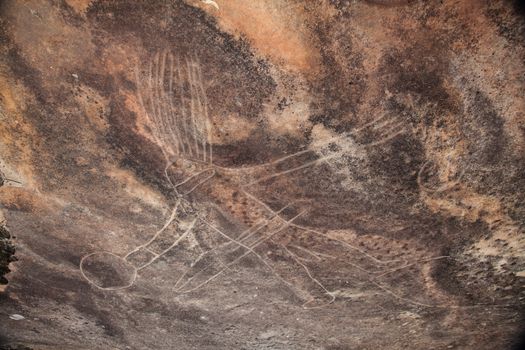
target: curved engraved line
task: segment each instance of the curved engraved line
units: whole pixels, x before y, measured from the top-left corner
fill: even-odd
[[[282,157],[272,161],[247,167],[232,168],[219,166],[214,164],[213,166],[220,170],[237,173],[255,170],[278,164],[288,159],[299,156],[306,153],[315,152],[324,146],[337,141],[354,135],[371,126],[374,127],[374,123],[386,117],[383,115],[360,127],[345,133],[312,143],[308,146],[310,148],[288,155]],[[385,131],[388,132],[396,131],[393,134],[385,136],[380,140],[366,144],[360,142],[358,146],[367,148],[377,146],[385,143],[406,132],[406,129],[397,130],[395,129],[404,125],[400,122],[393,125],[388,125],[395,122],[392,120],[387,120],[382,124],[391,126]],[[296,168],[291,169],[269,176],[269,178],[297,170],[313,165],[319,161],[326,160],[339,156],[337,155],[330,155],[302,165]],[[256,180],[251,183],[256,183],[265,180],[266,178]]]
[[[430,159],[423,164],[418,172],[417,179],[417,183],[420,188],[424,191],[428,193],[438,193],[446,191],[452,188],[458,184],[463,175],[462,172],[460,175],[458,180],[448,182],[436,188],[433,188],[426,186],[422,180],[422,176],[423,172],[429,165],[433,161]]]
[[[309,278],[323,290],[326,294],[330,296],[330,300],[322,305],[310,307],[305,306],[309,304],[315,302],[315,297],[308,301],[303,303],[302,307],[306,309],[318,309],[323,308],[333,303],[337,299],[333,292],[330,292],[319,280],[312,276],[310,271],[307,266],[300,261],[296,255],[292,252],[285,246],[281,244],[281,245],[292,257],[296,263],[300,265],[306,272]]]
[[[137,269],[133,265],[123,258],[113,253],[105,251],[98,251],[86,255],[82,257],[79,264],[79,268],[82,276],[92,285],[101,290],[111,290],[109,291],[127,289],[133,285],[137,277]],[[84,271],[83,267],[83,263],[85,259],[91,256],[97,254],[101,253],[105,253],[111,255],[120,259],[133,268],[133,276],[131,280],[127,285],[118,287],[102,287],[98,285],[87,276]]]
[[[439,256],[437,257],[429,258],[417,260],[409,264],[399,267],[391,269],[387,271],[379,272],[380,274],[373,277],[373,273],[357,265],[351,264],[353,266],[363,271],[369,275],[368,280],[375,285],[377,285],[380,289],[397,298],[404,301],[415,305],[429,307],[448,307],[451,305],[437,304],[432,305],[418,302],[414,300],[402,297],[391,290],[375,281],[374,279],[406,268],[415,265],[420,262],[426,262],[439,259],[450,258],[449,256]],[[352,249],[357,251],[371,259],[376,263],[380,265],[404,261],[400,259],[384,261],[380,260],[357,247],[356,247],[345,241],[324,234],[318,231],[292,223],[291,222],[290,226],[311,232],[322,236],[329,240],[336,241]],[[243,190],[243,192],[253,199],[255,199],[260,202],[256,197]],[[264,207],[271,212],[276,213],[263,202],[262,201]],[[478,307],[478,305],[473,305],[471,306],[463,306],[466,307]],[[297,261],[300,265],[305,265],[298,261]],[[318,306],[314,308],[325,307],[323,306]],[[335,295],[330,294],[335,299]],[[505,305],[495,305],[498,306],[507,306]]]
[[[360,146],[369,147],[382,144],[407,131],[402,128],[403,123],[396,123],[392,120],[387,120],[377,124],[377,122],[385,117],[384,115],[356,129],[338,136],[321,141],[321,145],[323,145],[359,132],[371,126],[373,130],[378,130],[382,133],[385,134],[382,140],[366,144],[360,144]],[[190,100],[192,112],[190,117],[193,119],[194,139],[196,143],[196,151],[198,156],[198,139],[196,133],[195,110],[195,102],[199,103],[199,109],[204,108],[200,103],[200,97],[206,98],[205,93],[201,96],[198,92],[202,92],[201,80],[202,78],[199,66],[195,67],[193,62],[186,60],[187,72],[190,88]],[[253,168],[257,168],[279,163],[287,159],[309,152],[314,152],[315,150],[310,149],[301,151],[291,155],[286,156],[271,162],[258,165],[252,167],[236,168],[230,168],[220,167],[212,164],[211,159],[211,142],[209,142],[210,146],[210,162],[214,168],[232,171],[245,171]],[[329,240],[335,240],[351,248],[356,250],[372,259],[379,264],[387,264],[393,262],[403,261],[400,260],[381,261],[371,255],[360,249],[351,245],[344,241],[333,238],[319,232],[302,227],[289,222],[288,224],[295,227],[305,229],[311,232],[319,233]],[[393,292],[387,288],[372,280],[369,281],[376,286],[399,299],[415,305],[429,307],[451,307],[451,305],[433,305],[420,303],[410,299],[404,298]],[[419,260],[410,264],[386,271],[374,277],[377,278],[400,270],[416,264],[421,261],[427,261],[440,259],[445,257],[436,257]],[[266,178],[260,179],[250,183],[248,185],[255,183],[301,169],[323,159],[321,158],[316,161],[291,169],[278,173],[272,175]],[[164,77],[164,67],[161,68],[157,62],[156,75],[157,84],[160,88],[159,75]],[[249,250],[246,254],[237,259],[241,259],[246,255],[252,252],[257,255],[253,250],[256,246],[269,238],[268,236],[250,247],[243,246]],[[515,306],[512,304],[499,305],[483,304],[477,304],[479,305],[461,306],[457,307],[501,306]],[[111,290],[127,288],[128,287],[111,287],[105,288],[97,286],[98,289]],[[188,194],[201,184],[210,179],[215,173],[198,184],[188,192],[185,194]],[[422,185],[422,189],[427,189],[422,183],[420,177],[423,170],[421,168],[418,177],[418,184]],[[204,162],[206,162],[206,153],[205,140],[203,140],[204,158]],[[317,281],[309,272],[308,268],[306,266],[306,270],[312,280]],[[96,286],[93,282],[88,279],[83,272],[81,266],[81,271],[85,278],[91,283]],[[320,146],[320,143],[309,145],[314,148]],[[167,166],[165,170],[166,177],[171,184],[171,181],[167,175]],[[94,254],[93,253],[86,256],[81,260],[81,265],[85,258]],[[212,278],[204,282],[205,284],[217,276],[212,276]],[[165,64],[165,55],[164,53],[163,62],[162,66]],[[189,145],[189,139],[190,135],[186,135]],[[152,104],[154,116],[155,116],[155,109]],[[438,190],[446,190],[441,186]],[[188,283],[185,283],[179,290],[184,287]],[[150,103],[154,102],[150,96]],[[180,66],[179,68],[179,77],[181,73]],[[136,278],[136,269],[134,269],[135,273],[134,278]],[[162,112],[158,105],[159,112],[162,113]],[[190,152],[193,153],[193,151],[190,146]],[[201,284],[192,290],[199,288]],[[207,117],[207,111],[205,111],[206,119]],[[115,256],[117,256],[109,252],[107,253]],[[197,101],[193,101],[196,96]],[[334,295],[330,294],[330,295],[336,299]],[[205,102],[204,109],[207,107]],[[157,106],[159,101],[157,97]],[[388,135],[391,131],[393,134]],[[158,72],[160,68],[162,72]],[[426,162],[422,168],[426,166]],[[274,270],[268,265],[272,271]],[[183,126],[186,127],[186,126],[183,122]],[[224,270],[218,273],[221,274]],[[230,264],[231,266],[235,261]],[[319,282],[318,284],[323,287]],[[159,59],[157,55],[156,59]],[[384,128],[384,130],[379,129]],[[209,139],[209,134],[207,136]],[[325,288],[323,288],[329,293]]]
[[[173,221],[175,219],[177,210],[179,206],[180,202],[180,200],[176,202],[176,203],[169,218],[165,223],[163,227],[156,232],[152,238],[145,243],[138,246],[124,256],[124,259],[126,259],[132,254],[138,251],[143,248],[145,248],[151,244]]]

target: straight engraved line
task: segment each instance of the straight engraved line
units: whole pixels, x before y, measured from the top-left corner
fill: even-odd
[[[185,145],[182,137],[182,133],[179,126],[180,122],[175,116],[175,108],[173,104],[174,94],[174,89],[171,84],[173,79],[175,75],[174,62],[175,64],[173,54],[170,53],[170,68],[171,72],[170,87],[170,91],[171,97],[169,101],[171,113],[172,113],[173,123],[174,129],[176,130],[177,140],[179,145],[179,149],[182,150],[182,156],[186,153]],[[181,109],[183,109],[183,102],[184,104],[183,98],[182,91],[180,91]],[[177,64],[178,66],[178,61]]]
[[[187,58],[186,60],[187,72],[189,85],[190,87],[190,92],[191,100],[190,98],[191,121],[193,128],[193,135],[195,146],[196,155],[198,158],[198,147],[199,149],[198,142],[196,125],[195,116],[196,110],[195,91],[194,84],[193,84],[191,64],[189,60]]]
[[[283,221],[286,222],[286,220],[282,219],[279,214],[289,207],[292,203],[290,203],[286,205],[278,211],[273,213],[273,214],[266,222],[264,226],[267,226],[273,219],[277,217]],[[254,235],[257,231],[254,231],[245,237],[241,237],[241,235],[237,238],[241,241],[244,241],[248,239]]]
[[[292,257],[299,265],[303,267],[310,279],[315,283],[322,289],[331,297],[330,301],[322,305],[317,307],[312,307],[308,309],[319,308],[324,307],[334,302],[335,300],[335,296],[332,292],[328,291],[324,285],[317,279],[313,277],[310,271],[307,266],[302,263],[293,252],[290,251],[286,246],[282,245],[281,245]],[[310,302],[314,300],[312,299],[313,300],[303,303],[303,307]]]
[[[159,127],[162,123],[162,118],[160,115],[160,109],[157,102],[155,103],[156,88],[157,82],[158,72],[157,68],[158,64],[154,64],[154,61],[158,63],[159,55],[157,52],[153,61],[150,60],[149,65],[148,77],[149,95],[149,99],[151,107],[152,112],[155,120],[153,127],[153,131],[157,133],[158,137],[161,142],[161,149],[165,147],[164,141],[160,132],[159,131]]]
[[[248,248],[249,251],[245,253],[227,265],[229,267],[236,263],[250,253],[254,253],[272,272],[278,278],[291,288],[293,288],[290,283],[285,280],[278,274],[275,271],[269,264],[264,261],[260,255],[252,250],[257,246],[253,246],[252,249]],[[227,270],[223,269],[217,273],[195,287],[180,293],[188,293],[198,289],[210,282],[219,276]],[[283,230],[288,226],[284,226],[270,235],[267,239]],[[290,223],[298,217],[304,213],[300,213],[295,217],[291,219],[288,223]],[[180,291],[189,281],[183,285],[176,290]]]
[[[291,226],[309,232],[314,233],[321,236],[326,238],[332,240],[339,242],[344,245],[356,251],[357,251],[366,256],[374,261],[379,264],[387,264],[393,262],[397,262],[404,261],[398,259],[394,260],[384,261],[380,260],[364,251],[361,249],[356,247],[345,241],[338,239],[334,237],[331,237],[321,232],[302,226],[295,224],[292,223]]]
[[[212,170],[214,169],[209,168],[207,169],[205,169],[190,176],[183,181],[174,185],[175,188],[180,186],[190,181],[194,178],[197,177],[202,174],[208,171]]]
[[[300,246],[294,245],[290,245],[290,247],[292,247],[302,251],[313,257],[318,261],[319,261],[323,260],[317,255],[311,251],[307,249]]]
[[[304,164],[295,168],[280,172],[267,176],[264,177],[251,182],[243,186],[244,187],[248,186],[264,181],[293,172],[309,167],[316,164],[336,157],[340,155],[337,154],[333,154],[335,155],[326,156]]]
[[[155,255],[159,255],[159,254],[150,249],[146,247],[144,249],[149,252]]]
[[[203,184],[208,181],[215,176],[216,173],[215,170],[212,170],[212,174],[207,177],[201,181],[193,187],[188,191],[183,194],[183,195],[187,195],[194,191],[195,189]]]
[[[361,131],[370,126],[372,126],[378,121],[384,118],[387,115],[383,115],[360,127],[345,133],[335,136],[331,137],[327,139],[312,143],[310,146],[312,148],[304,150],[282,157],[270,162],[252,166],[248,167],[243,167],[239,169],[230,168],[222,167],[215,165],[218,169],[231,172],[248,171],[271,166],[277,164],[290,158],[295,157],[310,152],[314,152],[320,148],[328,144],[350,136],[355,134]],[[385,142],[403,133],[405,131],[401,131],[385,139],[369,144],[361,144],[365,147],[375,146]],[[392,120],[389,120],[384,123],[392,123]],[[401,125],[403,123],[394,125],[394,126]]]
[[[399,262],[403,260],[396,259],[398,260],[382,261],[360,249],[344,241],[334,238],[315,230],[293,223],[289,225],[296,228],[301,230],[317,234],[329,240],[332,240],[340,243],[346,246],[363,254],[376,262],[380,264],[387,264],[393,262]],[[285,221],[285,219],[283,218],[265,203],[247,191],[243,189],[243,193],[264,207],[269,211],[275,215],[279,217],[280,220]],[[354,266],[367,273],[371,273],[371,272],[357,265]]]
[[[371,147],[386,143],[387,142],[402,134],[406,132],[406,130],[401,130],[383,139],[372,143],[362,145],[365,147]]]
[[[148,266],[158,259],[159,258],[164,255],[174,247],[190,233],[197,219],[194,219],[189,228],[184,232],[184,234],[179,237],[176,241],[148,263],[144,265],[139,268],[137,268],[137,272],[144,268]]]
[[[146,116],[150,122],[154,122],[154,121],[150,119],[152,118],[147,111],[145,107],[143,96],[140,76],[138,67],[136,65],[135,68],[135,74],[137,90],[138,100],[139,98],[139,103]],[[153,133],[153,136],[159,145],[161,145],[161,141],[156,134],[157,133]],[[168,156],[166,152],[163,147],[160,147],[163,154],[166,160],[168,159]]]
[[[164,86],[164,77],[162,81],[163,86],[159,88],[159,100],[163,110],[163,122],[164,132],[168,141],[168,146],[171,146],[175,148],[174,150],[175,154],[179,154],[179,150],[178,141],[174,131],[173,122],[173,115],[170,104],[171,102],[170,98]],[[162,60],[165,60],[166,55],[164,55]],[[168,69],[165,68],[164,75]]]
[[[192,71],[192,83],[194,87],[196,94],[198,110],[199,123],[198,128],[201,135],[205,134],[204,128],[206,115],[204,113],[204,107],[202,99],[202,91],[199,87],[199,78],[197,68],[198,63],[194,60],[191,65]],[[203,161],[206,162],[206,137],[201,137],[202,139],[201,144],[202,142],[203,156]]]
[[[180,137],[177,125],[176,120],[173,103],[173,68],[174,61],[173,60],[173,56],[170,51],[168,54],[169,64],[169,74],[168,89],[168,93],[165,92],[164,95],[165,100],[167,100],[168,108],[168,123],[174,144],[176,148],[176,154],[180,155],[181,148],[180,143]]]
[[[145,243],[136,247],[136,248],[124,256],[125,260],[128,256],[142,248],[147,248],[147,246],[151,244],[171,223],[175,218],[177,210],[179,206],[180,201],[177,201],[176,205],[175,205],[169,218],[161,229],[157,231],[151,239]]]
[[[181,98],[181,103],[182,123],[184,136],[183,139],[188,149],[186,153],[189,156],[194,154],[190,145],[187,125],[187,121],[188,117],[186,112],[184,88],[183,69],[178,58],[177,59],[177,69],[179,86]]]
[[[198,262],[204,255],[213,253],[219,249],[219,247],[215,247],[205,253],[200,255],[196,260],[195,262]],[[240,237],[244,234],[250,231],[263,222],[259,222],[257,223],[241,233],[239,236],[238,240],[240,240]],[[177,282],[175,286],[177,286],[181,280],[185,277],[191,268],[185,271],[181,276]],[[196,275],[208,268],[208,267],[212,265],[213,264],[209,264],[195,274]],[[257,232],[268,224],[268,222],[265,223],[265,224],[258,228],[255,232]],[[230,241],[220,248],[224,248],[232,244],[232,242]]]
[[[267,220],[263,220],[257,223],[241,233],[238,237],[237,240],[242,242],[245,241],[245,238],[248,238],[259,231],[263,228],[266,227],[273,218],[279,214],[275,213],[275,215],[269,218],[271,219]],[[216,247],[207,252],[209,254],[213,253],[219,249],[220,248]],[[225,248],[234,243],[230,240],[228,243],[221,247],[221,248]],[[197,274],[203,271],[208,268],[212,264],[209,264],[197,273]],[[189,270],[189,268],[181,277],[181,279],[186,275]],[[243,237],[244,235],[249,233],[248,237]],[[256,230],[250,233],[254,228]],[[283,210],[288,206],[286,206],[281,210]],[[260,228],[256,226],[261,225]],[[201,256],[197,261],[200,260]]]
[[[166,147],[171,146],[173,137],[169,121],[169,117],[166,104],[164,84],[166,68],[166,61],[167,53],[165,50],[160,53],[158,68],[157,87],[157,103],[159,107],[159,111],[161,120],[162,121],[161,126],[162,127],[161,134],[165,137],[166,141]]]
[[[164,120],[162,110],[159,101],[158,91],[160,70],[160,66],[161,55],[157,52],[154,58],[154,70],[152,86],[152,103],[154,103],[156,107],[156,114],[158,122],[154,126],[154,127],[158,133],[160,138],[163,139],[163,147],[167,146],[166,145],[165,135],[163,134],[164,124]]]
[[[206,92],[204,86],[202,73],[202,69],[199,61],[197,65],[198,85],[201,91],[202,96],[204,101],[204,112],[206,123],[206,129],[207,135],[206,140],[209,146],[209,163],[213,165],[213,154],[212,139],[211,124],[209,119],[208,106],[208,102]]]

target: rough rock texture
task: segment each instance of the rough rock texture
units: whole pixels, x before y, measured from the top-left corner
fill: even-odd
[[[10,265],[9,283],[0,297],[0,348],[50,349],[510,349],[523,326],[525,291],[525,19],[519,1],[315,0],[16,1],[0,2],[0,170],[9,180],[0,189],[1,210],[14,240],[18,261]],[[0,279],[12,252],[2,225],[0,236]]]
[[[3,291],[5,285],[8,283],[7,279],[5,275],[10,272],[9,265],[11,262],[15,261],[14,255],[15,251],[14,247],[10,239],[11,237],[9,231],[4,226],[0,226],[0,286]]]

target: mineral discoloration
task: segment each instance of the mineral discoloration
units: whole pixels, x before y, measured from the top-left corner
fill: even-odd
[[[16,236],[18,262],[10,264],[9,283],[0,297],[0,346],[41,348],[226,349],[466,348],[507,349],[517,337],[523,317],[525,256],[525,117],[524,16],[513,2],[425,1],[215,1],[219,8],[203,1],[34,1],[4,1],[0,6],[0,170],[8,179],[0,189],[0,202],[10,234],[0,227],[0,283],[14,250],[8,236]],[[10,320],[9,314],[24,314],[24,321]]]

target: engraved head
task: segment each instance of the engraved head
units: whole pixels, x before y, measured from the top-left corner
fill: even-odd
[[[98,288],[104,290],[116,290],[128,288],[133,284],[136,278],[137,272],[136,268],[125,259],[110,252],[101,251],[88,254],[82,258],[80,264],[80,270],[84,278],[93,285]]]

